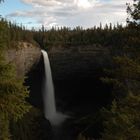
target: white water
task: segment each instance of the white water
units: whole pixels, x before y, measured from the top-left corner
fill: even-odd
[[[44,82],[43,91],[43,96],[44,108],[45,118],[47,118],[53,126],[54,125],[58,125],[62,123],[66,118],[66,116],[56,111],[55,98],[54,89],[52,77],[51,69],[49,60],[48,55],[46,51],[42,50],[41,52],[42,52],[44,60],[45,74]]]

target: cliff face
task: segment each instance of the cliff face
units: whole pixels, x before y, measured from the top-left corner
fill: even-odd
[[[100,78],[104,75],[104,69],[110,65],[110,54],[109,50],[100,46],[94,45],[96,46],[77,46],[66,48],[68,47],[52,47],[48,52],[49,57],[52,70],[52,74],[54,82],[55,91],[57,108],[63,111],[74,112],[75,114],[88,113],[101,107],[105,105],[109,102],[110,94],[110,88],[109,88],[101,82]],[[40,48],[28,43],[21,42],[18,47],[7,51],[6,56],[7,61],[15,64],[17,71],[17,76],[20,77],[24,76],[27,73],[28,78],[27,78],[25,83],[30,87],[30,95],[29,102],[35,106],[41,108],[43,108],[42,94],[40,94],[42,89],[42,84],[44,76],[44,65],[42,56]],[[91,110],[91,106],[94,106],[93,110]],[[31,68],[35,68],[32,71]]]
[[[50,61],[52,67],[52,71],[54,79],[61,79],[77,75],[84,77],[88,75],[89,76],[94,76],[94,72],[105,67],[109,64],[110,58],[110,53],[108,49],[100,46],[94,45],[92,46],[78,46],[66,48],[62,47],[52,47],[52,49],[48,51],[49,55]]]
[[[35,46],[32,44],[24,42],[19,42],[16,48],[10,49],[9,48],[6,52],[6,59],[8,62],[12,62],[15,65],[17,73],[17,76],[20,77],[24,76],[27,72],[29,72],[31,68],[39,62],[41,56],[41,52],[39,47]]]
[[[83,115],[88,114],[94,110],[95,111],[105,105],[110,101],[110,87],[109,87],[103,83],[103,82],[99,79],[105,75],[104,70],[106,68],[110,67],[111,62],[111,57],[110,52],[107,48],[99,46],[100,45],[95,45],[91,46],[81,46],[67,47],[69,48],[63,47],[53,47],[49,50],[48,55],[49,53],[50,62],[52,70],[52,74],[54,82],[56,100],[57,108],[65,112],[66,111],[74,113],[76,115]]]
[[[82,76],[83,77],[89,75],[94,75],[94,71],[98,72],[97,71],[97,69],[103,68],[106,64],[107,66],[110,58],[109,51],[109,50],[104,48],[100,46],[94,45],[96,46],[77,46],[66,48],[68,47],[57,47],[59,46],[53,47],[48,52],[52,69],[53,77],[55,79],[63,79],[76,75]],[[19,42],[16,48],[11,49],[6,52],[6,58],[8,62],[11,62],[15,64],[18,76],[23,76],[28,72],[29,72],[31,68],[39,62],[41,57],[41,53],[40,48],[36,46],[29,43],[23,42]]]

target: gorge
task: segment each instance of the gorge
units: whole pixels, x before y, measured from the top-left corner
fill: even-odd
[[[41,51],[43,53],[39,59],[39,63],[33,67],[27,75],[28,77],[26,83],[30,88],[30,95],[29,102],[36,107],[41,109],[43,113],[45,109],[45,118],[50,121],[51,125],[59,127],[62,121],[63,123],[62,127],[63,131],[56,133],[56,127],[55,128],[55,133],[60,136],[60,139],[67,137],[71,138],[71,137],[75,138],[78,133],[83,130],[84,125],[79,129],[80,122],[77,124],[74,123],[81,119],[88,116],[89,114],[93,112],[97,113],[100,108],[110,102],[110,87],[101,82],[100,77],[102,73],[103,76],[103,68],[109,66],[105,62],[109,61],[109,55],[108,51],[104,50],[104,52],[99,46],[99,48],[92,46],[92,52],[89,46],[90,51],[85,51],[83,50],[71,53],[72,48],[67,49],[67,52],[61,48],[56,48],[55,51],[53,49],[48,51],[49,59],[45,51]],[[49,63],[48,62],[50,58],[50,63],[52,70],[52,75],[54,83],[55,92],[55,96],[56,102],[54,99],[53,94],[51,94],[51,99],[46,97],[49,89],[53,87],[52,82],[50,86],[50,83],[53,80],[50,80],[51,73],[50,75],[50,68],[48,68]],[[57,127],[57,132],[61,128]],[[96,131],[96,133],[91,135],[98,135]],[[45,55],[45,60],[43,56],[43,55]],[[67,115],[61,115],[63,114],[69,114]],[[70,118],[66,116],[71,116]],[[53,92],[53,89],[50,90]],[[49,85],[45,85],[48,83]],[[46,67],[45,65],[46,62]],[[46,73],[47,70],[47,75]],[[48,73],[49,70],[49,75]]]

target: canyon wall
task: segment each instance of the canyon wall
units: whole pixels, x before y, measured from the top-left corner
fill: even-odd
[[[51,65],[52,67],[52,71],[54,79],[62,79],[66,77],[70,77],[76,75],[82,76],[83,77],[88,75],[93,76],[95,71],[97,72],[97,70],[107,66],[111,63],[109,63],[111,56],[110,58],[110,53],[109,49],[103,47],[99,45],[95,45],[91,46],[83,46],[65,47],[52,47],[52,49],[48,51]]]
[[[41,54],[40,48],[39,47],[34,45],[30,43],[24,42],[19,42],[16,47],[15,47],[11,49],[11,48],[7,50],[5,55],[6,57],[7,62],[10,63],[14,64],[16,68],[17,74],[18,77],[22,77],[30,71],[33,66],[37,64],[40,60]]]

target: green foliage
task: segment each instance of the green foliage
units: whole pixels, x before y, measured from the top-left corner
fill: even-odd
[[[106,118],[104,123],[105,127],[105,130],[103,135],[103,139],[106,140],[135,140],[140,139],[140,127],[139,129],[140,122],[139,117],[140,119],[140,112],[139,114],[140,104],[140,96],[136,96],[132,94],[130,94],[123,100],[121,100],[121,103],[118,103],[115,101],[114,100],[110,110],[104,109],[103,112],[105,118]]]
[[[9,128],[9,121],[5,116],[4,114],[0,114],[0,139],[3,140],[10,140],[10,136],[11,136]],[[0,111],[0,113],[1,113],[1,112]]]
[[[44,120],[41,118],[43,118],[42,114],[43,115],[40,111],[33,107],[32,107],[28,113],[24,114],[23,118],[18,120],[17,122],[11,122],[10,127],[11,133],[12,137],[11,135],[11,140],[17,140],[15,139],[20,140],[46,140],[47,138],[48,133],[46,131],[48,130],[44,129],[43,129],[42,125]]]
[[[30,107],[30,106],[25,100],[26,97],[28,97],[28,92],[26,87],[24,86],[23,85],[23,80],[19,79],[17,79],[17,77],[13,68],[11,64],[7,64],[7,63],[0,59],[0,124],[1,128],[0,133],[1,133],[0,138],[1,140],[5,140],[9,138],[9,136],[11,135],[7,134],[11,132],[8,132],[9,128],[9,123],[12,121],[17,121],[17,120],[22,118],[25,113],[29,111]]]
[[[0,18],[0,50],[1,52],[3,48],[7,47],[8,35],[7,37],[8,32],[7,27],[8,27],[7,22],[4,22],[6,21],[2,18],[1,20]]]
[[[3,140],[7,140],[11,139],[10,129],[9,126],[11,122],[15,122],[23,117],[23,115],[29,111],[30,107],[30,106],[25,100],[26,97],[28,97],[28,92],[26,87],[24,86],[23,85],[24,80],[22,79],[18,79],[13,65],[5,61],[4,58],[3,53],[4,55],[4,49],[7,48],[8,37],[7,34],[7,26],[8,28],[7,22],[2,19],[0,22],[0,52],[1,50],[0,59],[0,139]]]
[[[60,28],[53,28],[50,30],[49,31],[45,30],[40,30],[39,32],[35,32],[35,34],[33,35],[34,39],[40,44],[40,46],[47,48],[45,47],[58,46],[65,46],[63,47],[72,46],[87,45],[99,44],[101,45],[108,46],[113,43],[113,45],[118,46],[118,44],[123,43],[122,38],[123,35],[125,38],[125,29],[121,27],[123,26],[118,24],[117,26],[112,27],[112,24],[110,24],[110,27],[106,26],[104,28],[100,27],[96,27],[89,29],[84,29],[81,27],[77,27],[73,29],[71,29],[66,27]]]
[[[112,103],[111,109],[107,109],[103,108],[102,113],[104,116],[105,121],[104,122],[105,129],[103,135],[103,139],[106,140],[134,140],[140,139],[140,119],[139,121],[140,115],[139,111],[140,107],[140,94],[139,96],[140,91],[139,86],[140,88],[140,81],[139,83],[140,77],[140,63],[136,60],[138,60],[138,58],[132,59],[126,56],[122,57],[118,56],[114,58],[115,67],[116,65],[115,69],[111,70],[113,78],[104,78],[103,80],[106,82],[111,83],[113,84],[115,88],[114,88],[113,92],[115,95],[115,99]],[[125,90],[125,95],[124,93]]]

